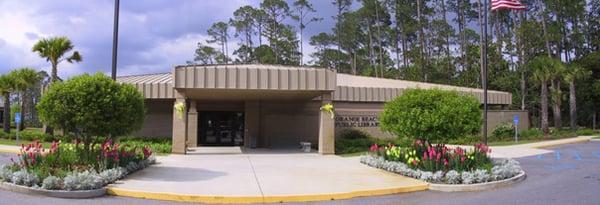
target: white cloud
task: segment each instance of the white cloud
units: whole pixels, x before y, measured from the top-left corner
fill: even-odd
[[[13,68],[27,66],[49,71],[50,64],[31,51],[31,47],[39,38],[59,36],[66,36],[71,39],[76,49],[83,55],[83,62],[71,64],[63,61],[59,66],[59,75],[64,78],[86,72],[110,72],[112,49],[113,1],[107,0],[91,1],[39,0],[17,1],[0,1],[0,58],[0,72],[4,73]],[[174,65],[180,65],[192,59],[198,42],[206,44],[206,30],[215,21],[227,21],[236,9],[245,5],[259,6],[260,1],[252,0],[194,0],[173,2],[172,0],[148,0],[143,2],[135,1],[121,1],[118,60],[119,75],[137,74],[170,71]],[[308,45],[309,36],[315,32],[306,30],[304,42],[305,64],[309,59],[309,55],[314,49]],[[228,44],[229,57],[234,59],[233,52],[238,46],[238,40],[232,36]],[[311,28],[317,27],[321,24],[315,23]],[[320,16],[331,16],[323,12]],[[331,6],[329,2],[325,3],[318,3]],[[216,48],[220,46],[210,45]]]

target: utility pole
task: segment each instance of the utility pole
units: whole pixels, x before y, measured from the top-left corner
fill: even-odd
[[[117,57],[118,37],[119,17],[119,8],[120,0],[115,0],[114,11],[113,37],[112,58],[112,65],[111,76],[113,80],[116,80],[117,74]]]
[[[483,34],[482,34],[484,38],[483,43],[484,43],[482,59],[483,68],[482,73],[482,79],[483,93],[484,109],[483,130],[484,144],[486,144],[487,146],[488,140],[487,134],[488,122],[488,102],[487,98],[488,98],[487,78],[488,58],[487,60],[488,40],[487,30],[488,24],[488,0],[484,0],[484,14],[483,18],[484,21],[483,26],[484,24]]]

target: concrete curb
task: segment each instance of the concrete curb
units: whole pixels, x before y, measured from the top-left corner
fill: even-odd
[[[98,197],[106,195],[106,188],[99,188],[101,189],[88,190],[68,191],[62,190],[52,190],[38,189],[14,184],[5,182],[0,182],[0,189],[19,193],[41,195],[50,197],[63,198],[77,199],[92,198]]]
[[[328,193],[309,195],[290,195],[258,196],[219,196],[199,195],[183,194],[160,192],[151,192],[109,187],[107,189],[107,193],[111,195],[160,200],[183,202],[202,203],[217,203],[221,204],[228,203],[241,203],[245,204],[252,203],[271,203],[294,202],[301,202],[324,201],[348,199],[358,197],[385,195],[401,193],[427,190],[428,186],[426,183],[421,185],[405,186],[401,187],[369,190],[362,190],[339,193]]]
[[[429,184],[429,190],[439,191],[444,192],[462,192],[481,191],[499,188],[500,187],[506,186],[522,181],[526,179],[526,174],[523,170],[522,172],[515,176],[511,178],[498,181],[489,182],[476,184],[459,184],[455,185],[443,184]]]
[[[5,149],[0,149],[0,153],[8,153],[15,154],[19,154],[20,152],[19,150]]]
[[[593,139],[591,138],[593,137],[584,136],[581,136],[573,138],[569,139],[566,139],[552,140],[544,142],[544,144],[530,146],[533,148],[542,148],[555,146],[567,144],[579,143],[588,142]]]

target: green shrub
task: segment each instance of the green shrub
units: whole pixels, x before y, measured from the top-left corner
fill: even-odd
[[[374,138],[363,132],[367,136],[355,138],[345,138],[341,136],[335,140],[335,154],[344,154],[351,153],[364,152],[368,151],[370,146],[376,144],[380,146],[392,145],[401,146],[409,146],[412,144],[412,140],[408,138]]]
[[[534,129],[523,130],[519,132],[519,139],[525,140],[530,139],[539,139],[543,137],[543,133],[541,130],[533,128]]]
[[[550,130],[550,136],[552,139],[569,138],[573,137],[577,137],[579,135],[575,132],[577,131],[567,130],[557,130],[553,128],[553,129]]]
[[[340,138],[335,141],[335,153],[338,154],[343,154],[360,152],[367,151],[370,146],[376,143],[376,140],[372,138],[369,137],[367,138],[350,139]]]
[[[59,82],[52,84],[48,90],[42,97],[37,106],[41,120],[51,126],[62,129],[67,133],[73,133],[76,138],[82,141],[87,150],[91,149],[90,145],[97,140],[97,136],[120,136],[140,128],[143,122],[145,112],[143,96],[136,88],[131,85],[118,83],[101,73],[93,75],[86,74],[72,78],[64,82]]]
[[[473,96],[459,93],[455,91],[448,91],[437,89],[408,89],[400,96],[386,104],[380,118],[381,127],[384,131],[388,131],[398,136],[426,140],[433,143],[444,143],[457,138],[476,133],[480,130],[482,114],[479,100]]]
[[[368,138],[369,136],[367,133],[361,130],[357,129],[345,129],[340,132],[339,137],[343,138],[344,139],[353,139]]]
[[[590,129],[578,129],[577,131],[576,129],[576,134],[580,136],[589,136],[593,135],[598,134],[598,131],[597,131]]]
[[[493,135],[491,136],[497,139],[495,140],[503,140],[508,139],[512,137],[514,137],[514,127],[512,123],[510,123],[504,122],[506,123],[501,123],[495,127],[491,134]]]
[[[119,139],[119,143],[124,146],[136,147],[140,147],[149,146],[154,152],[164,154],[171,153],[172,149],[171,139],[169,138],[153,138],[133,137],[124,137]]]
[[[53,135],[49,135],[44,133],[39,130],[35,129],[25,129],[21,131],[19,131],[19,138],[20,140],[33,141],[47,142],[51,142],[54,136]],[[9,139],[16,139],[16,131],[17,130],[14,129],[10,130],[10,133],[0,132],[0,138]]]

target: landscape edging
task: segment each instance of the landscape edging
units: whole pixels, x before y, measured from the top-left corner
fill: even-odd
[[[483,183],[469,184],[443,184],[429,183],[429,190],[439,191],[444,192],[461,192],[480,191],[498,188],[519,182],[525,180],[527,175],[524,171],[520,171],[522,172],[510,178],[497,181],[487,182]]]
[[[40,195],[59,198],[67,198],[76,199],[93,198],[98,197],[106,195],[106,188],[104,187],[99,189],[87,190],[65,191],[67,190],[48,190],[18,185],[6,182],[0,182],[0,189],[19,193]]]

